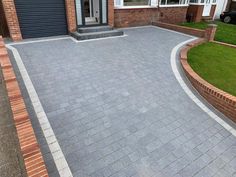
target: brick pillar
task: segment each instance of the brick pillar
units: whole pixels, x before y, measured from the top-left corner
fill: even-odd
[[[213,24],[209,24],[205,32],[205,37],[207,41],[214,41],[215,34],[217,29],[217,25]]]
[[[73,32],[76,31],[77,24],[76,21],[76,16],[75,5],[75,1],[73,0],[65,0],[66,10],[67,20],[68,30],[69,32]]]
[[[114,25],[114,0],[108,0],[108,23],[112,28]]]
[[[187,13],[188,16],[192,16],[193,19],[190,20],[193,20],[195,22],[200,22],[202,21],[202,17],[204,6],[205,5],[194,5],[190,4],[188,8]]]
[[[11,37],[13,41],[17,41],[22,40],[22,37],[20,28],[19,23],[15,6],[14,1],[15,0],[2,0],[4,10],[9,31]]]

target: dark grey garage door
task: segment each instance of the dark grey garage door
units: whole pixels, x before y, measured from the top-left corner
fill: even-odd
[[[66,17],[65,4],[65,0],[15,0],[15,3],[18,17],[23,38],[24,38],[46,37],[50,36],[67,34],[67,24]]]

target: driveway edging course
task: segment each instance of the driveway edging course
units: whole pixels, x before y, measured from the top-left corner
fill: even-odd
[[[48,174],[38,143],[27,111],[25,103],[23,98],[11,63],[7,52],[6,47],[1,36],[0,37],[0,64],[2,69],[3,77],[5,84],[10,104],[17,133],[21,151],[23,157],[26,170],[28,176],[48,176]]]
[[[53,131],[42,106],[34,87],[21,58],[16,48],[15,48],[9,44],[5,46],[13,52],[14,57],[24,82],[31,101],[35,112],[38,119],[48,145],[57,168],[58,172],[59,173],[61,177],[73,177],[67,162],[60,147]],[[42,42],[42,41],[43,40],[39,41]]]

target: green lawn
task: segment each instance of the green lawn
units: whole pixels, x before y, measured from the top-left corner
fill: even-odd
[[[236,49],[235,49],[217,44],[213,43],[205,43],[201,45],[191,49],[188,54],[188,61],[191,66],[195,72],[196,72],[204,79],[213,85],[231,94],[236,96]]]
[[[218,25],[216,34],[215,39],[217,41],[223,42],[236,45],[236,24],[228,24],[218,21],[216,21],[212,22]],[[197,23],[184,23],[180,25],[185,26],[200,29],[206,29],[206,28],[208,24],[207,22],[201,22]]]

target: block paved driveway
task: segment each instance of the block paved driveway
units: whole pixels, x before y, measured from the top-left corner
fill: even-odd
[[[225,177],[236,176],[236,138],[230,134],[198,107],[185,93],[175,78],[170,66],[170,52],[177,44],[191,38],[186,36],[152,27],[125,30],[127,37],[77,43],[69,39],[20,45],[15,46],[19,52],[30,76],[70,168],[75,177],[187,177],[195,176],[202,177],[209,177],[214,176]],[[49,172],[51,176],[57,176],[49,151],[45,152],[44,144],[40,141]]]

